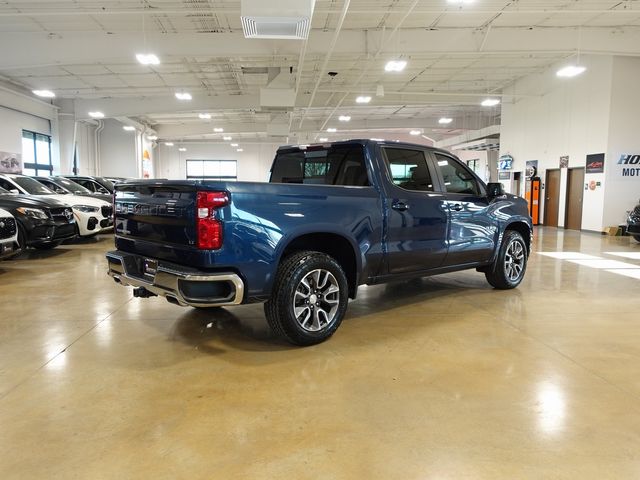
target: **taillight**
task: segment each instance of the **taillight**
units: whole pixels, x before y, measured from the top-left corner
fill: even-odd
[[[199,249],[218,249],[222,247],[223,239],[223,222],[216,218],[216,210],[229,204],[229,195],[225,192],[213,192],[201,191],[197,192],[196,211],[197,245]]]

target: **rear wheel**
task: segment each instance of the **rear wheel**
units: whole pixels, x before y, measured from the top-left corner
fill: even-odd
[[[486,279],[495,289],[511,289],[517,287],[521,282],[525,274],[527,263],[527,248],[524,240],[520,233],[512,230],[507,230],[504,234],[501,246],[496,259],[494,263],[489,270],[485,272]]]
[[[264,306],[266,318],[272,330],[292,344],[306,346],[320,343],[329,338],[338,328],[346,312],[348,301],[348,284],[345,273],[335,259],[323,253],[311,251],[304,251],[290,255],[283,260],[278,270],[270,300]]]

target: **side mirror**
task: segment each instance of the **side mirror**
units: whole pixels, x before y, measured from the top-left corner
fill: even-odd
[[[496,182],[492,182],[487,184],[487,195],[489,199],[493,199],[504,196],[505,194],[504,188],[502,183]]]

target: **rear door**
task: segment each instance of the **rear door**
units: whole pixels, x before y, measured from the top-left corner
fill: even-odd
[[[443,266],[453,266],[486,261],[490,259],[493,253],[497,229],[495,222],[489,214],[489,201],[484,187],[469,168],[453,157],[439,152],[432,152],[431,161],[437,171],[442,190],[445,196],[445,202],[450,213],[450,220],[448,232],[448,252]]]
[[[434,182],[435,171],[428,165],[424,150],[401,147],[389,146],[381,147],[387,175],[386,199],[389,209],[387,232],[387,258],[388,272],[394,274],[408,273],[432,269],[441,266],[447,253],[448,212],[445,195],[436,191],[436,186]]]

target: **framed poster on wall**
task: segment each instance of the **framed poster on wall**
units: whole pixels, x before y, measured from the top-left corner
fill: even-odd
[[[603,152],[598,154],[590,154],[586,156],[586,167],[585,172],[586,174],[599,173],[603,173],[604,169],[605,155]]]
[[[6,152],[0,152],[0,173],[21,174],[23,165],[22,164],[22,158],[21,154],[12,153]]]

